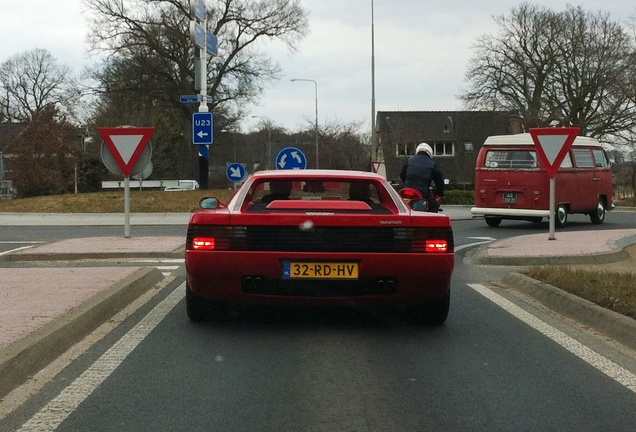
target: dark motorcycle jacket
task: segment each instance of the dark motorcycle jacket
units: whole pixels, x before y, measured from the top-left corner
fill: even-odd
[[[435,189],[440,196],[444,196],[444,182],[443,175],[436,161],[434,160],[425,153],[419,153],[409,158],[402,167],[400,175],[404,187],[416,188],[428,199],[431,195],[429,189],[433,182]]]

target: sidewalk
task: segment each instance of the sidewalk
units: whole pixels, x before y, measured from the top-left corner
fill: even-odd
[[[27,248],[0,255],[0,394],[0,398],[31,376],[138,297],[161,281],[164,277],[157,268],[120,266],[118,260],[133,258],[184,258],[184,237],[96,237],[92,238],[71,239]],[[625,257],[624,247],[636,243],[636,229],[630,230],[605,230],[556,233],[556,240],[548,240],[548,232],[494,242],[486,245],[465,259],[471,264],[520,266],[542,264],[595,263],[618,261]],[[124,225],[123,214],[18,214],[0,213],[0,226],[32,226],[45,224],[63,226],[102,225]],[[187,225],[190,214],[135,214],[131,215],[131,225]],[[469,206],[444,206],[444,212],[453,220],[471,220]],[[630,332],[636,334],[636,325]],[[586,310],[583,305],[576,308]]]

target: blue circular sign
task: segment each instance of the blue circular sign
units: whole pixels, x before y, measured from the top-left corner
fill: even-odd
[[[229,180],[236,183],[243,181],[247,173],[246,170],[245,165],[240,163],[232,163],[227,165],[226,175]]]
[[[288,147],[281,150],[278,154],[276,158],[276,169],[280,170],[293,169],[307,169],[307,159],[302,151],[294,147]]]

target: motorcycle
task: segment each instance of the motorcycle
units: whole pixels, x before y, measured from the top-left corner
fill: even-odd
[[[434,189],[430,189],[432,198],[426,199],[418,189],[406,187],[399,190],[398,193],[406,204],[412,209],[418,211],[435,212],[433,213],[441,212],[440,204],[442,197]]]

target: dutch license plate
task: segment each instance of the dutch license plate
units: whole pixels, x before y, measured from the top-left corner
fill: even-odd
[[[503,202],[506,203],[512,204],[517,203],[517,193],[515,192],[508,192],[503,194]]]
[[[283,264],[283,278],[288,279],[304,278],[321,279],[358,279],[358,263],[350,262],[305,262],[285,261]]]

